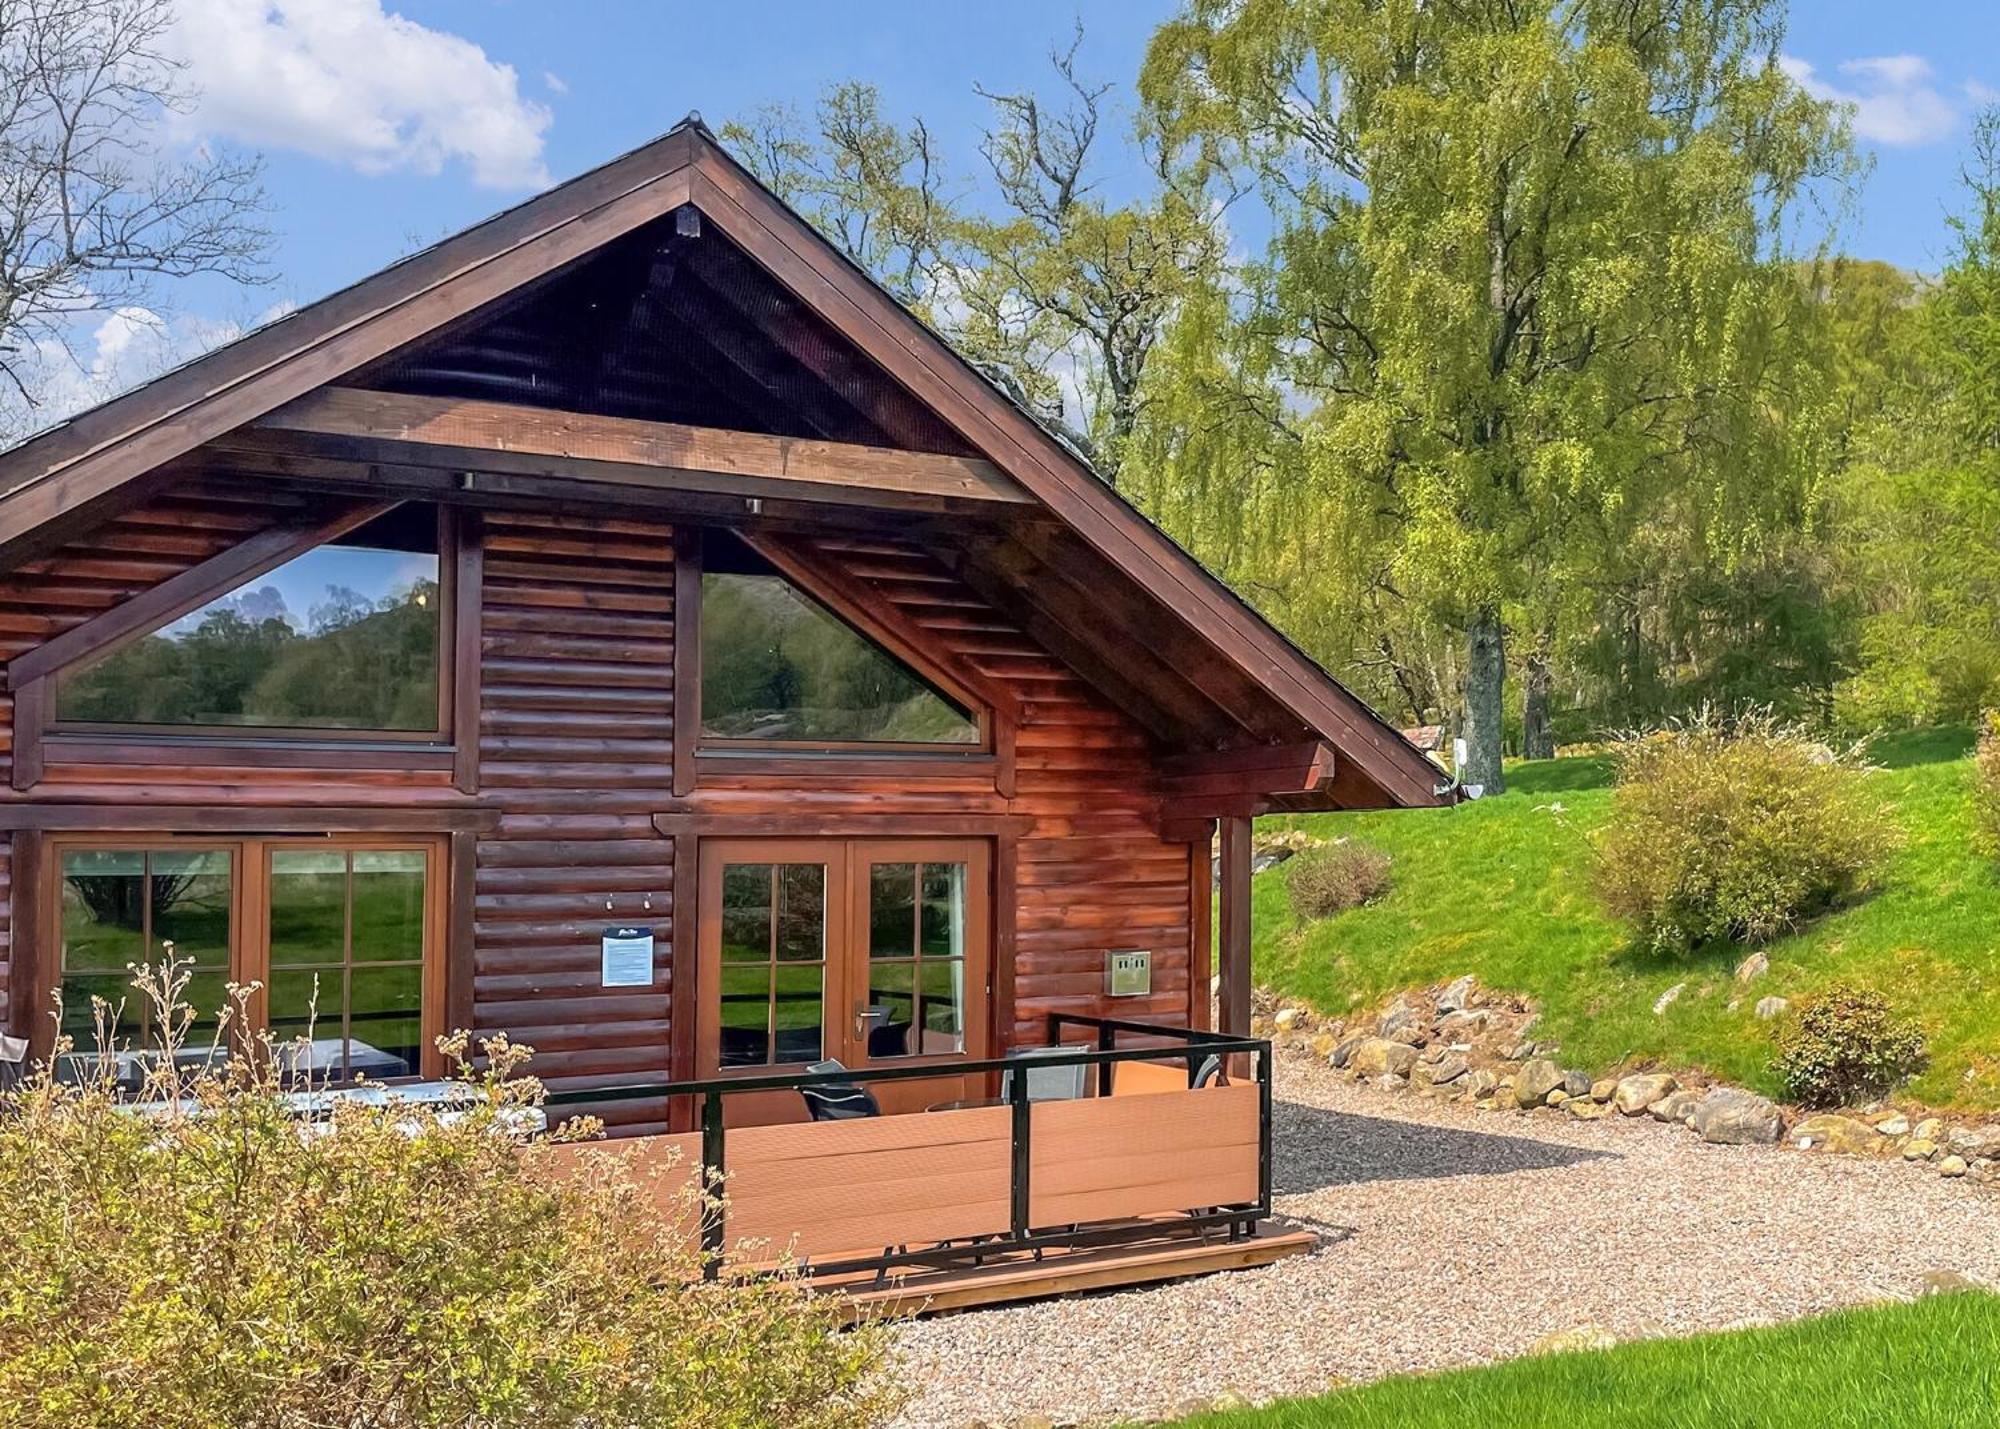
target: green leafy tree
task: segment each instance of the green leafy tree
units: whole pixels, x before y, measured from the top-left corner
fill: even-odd
[[[1378,584],[1461,636],[1469,782],[1499,789],[1509,619],[1542,631],[1633,534],[1663,519],[1727,562],[1756,551],[1762,532],[1798,519],[1802,492],[1818,480],[1824,439],[1809,306],[1790,264],[1800,216],[1821,181],[1844,181],[1856,169],[1841,113],[1809,96],[1776,67],[1783,8],[1772,0],[1317,0],[1193,0],[1153,40],[1141,86],[1160,135],[1258,183],[1275,212],[1270,258],[1230,315],[1239,336],[1222,346],[1237,390],[1212,421],[1203,407],[1173,414],[1182,429],[1222,438],[1186,479],[1242,511],[1267,505],[1241,488],[1272,479],[1282,488],[1279,571],[1311,563],[1324,543],[1349,590]],[[1170,462],[1152,477],[1171,486],[1185,479]]]
[[[1219,282],[1227,259],[1221,201],[1166,148],[1141,136],[1142,181],[1135,197],[1114,203],[1100,186],[1112,86],[1087,80],[1077,66],[1084,35],[1080,25],[1068,46],[1050,52],[1061,98],[1053,103],[1031,92],[980,92],[992,104],[993,120],[981,142],[985,188],[952,177],[921,117],[903,126],[889,117],[875,87],[850,81],[827,90],[809,119],[790,106],[766,106],[722,131],[761,179],[954,342],[976,366],[1116,484],[1148,398],[1147,368],[1180,307]]]

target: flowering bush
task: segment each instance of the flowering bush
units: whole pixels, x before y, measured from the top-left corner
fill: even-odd
[[[1755,713],[1730,723],[1708,715],[1620,742],[1612,814],[1598,841],[1598,890],[1609,912],[1630,924],[1638,942],[1661,952],[1684,953],[1713,940],[1759,941],[1778,935],[1806,916],[1856,895],[1872,881],[1898,837],[1889,809],[1867,789],[1867,771],[1853,752],[1838,754],[1802,732]]]
[[[534,1081],[517,1075],[527,1051],[495,1038],[465,1107],[448,1111],[339,1105],[326,1123],[300,1122],[261,1059],[237,1058],[226,1072],[153,1073],[137,1109],[121,1105],[108,1084],[66,1086],[40,1070],[0,1113],[0,1420],[17,1429],[225,1424],[253,1429],[468,1426],[840,1426],[876,1423],[896,1406],[878,1331],[840,1329],[832,1310],[784,1279],[703,1283],[680,1217],[661,1216],[630,1159],[609,1155],[559,1165],[561,1147],[519,1141],[520,1108],[540,1096]],[[155,997],[185,984],[170,971],[148,984]]]
[[[1839,982],[1802,1001],[1776,1033],[1778,1054],[1773,1064],[1790,1098],[1807,1107],[1832,1107],[1862,1102],[1889,1092],[1928,1065],[1925,1038],[1914,1022],[1894,1015],[1886,998],[1878,992]]]

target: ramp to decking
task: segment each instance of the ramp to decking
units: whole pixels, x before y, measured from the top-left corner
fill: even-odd
[[[1241,1239],[1171,1235],[1119,1245],[1046,1250],[1039,1258],[1028,1252],[1006,1252],[977,1265],[965,1264],[913,1269],[885,1277],[866,1272],[814,1279],[815,1290],[843,1295],[854,1316],[912,1316],[1165,1282],[1218,1272],[1259,1267],[1314,1250],[1319,1238],[1312,1230],[1268,1224],[1257,1235]]]

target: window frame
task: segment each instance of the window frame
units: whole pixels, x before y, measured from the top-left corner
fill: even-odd
[[[448,1071],[435,1043],[444,1031],[450,949],[447,931],[450,836],[421,833],[240,835],[171,834],[90,830],[45,833],[40,840],[37,901],[42,916],[34,992],[38,1008],[45,1011],[64,980],[62,908],[64,854],[78,849],[110,852],[177,850],[226,852],[230,860],[231,893],[228,977],[241,985],[259,981],[264,987],[248,1001],[248,1022],[236,1031],[245,1040],[268,1026],[270,959],[269,901],[271,858],[273,851],[422,851],[425,871],[419,1018],[420,1059],[418,1068],[406,1077],[376,1080],[389,1084],[436,1079]],[[47,1016],[39,1016],[29,1038],[37,1054],[45,1056],[55,1032]]]
[[[58,685],[68,668],[46,675],[46,712],[39,733],[47,755],[58,762],[90,762],[121,746],[186,753],[224,748],[226,757],[195,762],[286,765],[285,752],[372,751],[409,758],[416,768],[444,762],[424,757],[441,752],[448,755],[460,733],[456,709],[461,550],[467,538],[455,509],[441,502],[432,507],[436,525],[439,636],[435,725],[429,729],[351,729],[304,725],[212,725],[63,720],[57,715]],[[108,659],[126,646],[157,633],[157,628],[138,633],[92,655],[91,660]],[[340,542],[336,540],[311,547],[292,559]],[[254,752],[235,749],[239,741],[255,745]],[[206,598],[204,605],[229,593],[223,589]],[[462,594],[476,601],[477,591]]]

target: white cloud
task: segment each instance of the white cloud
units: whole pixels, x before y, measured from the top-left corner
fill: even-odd
[[[1793,56],[1781,56],[1779,63],[1785,73],[1816,97],[1850,106],[1856,136],[1896,148],[1924,145],[1949,137],[1959,127],[1960,111],[1934,84],[1930,62],[1917,55],[1899,54],[1842,61],[1837,70],[1851,82],[1837,83],[1819,76],[1812,64]]]
[[[554,94],[560,96],[569,94],[569,85],[561,76],[552,71],[544,70],[542,74],[542,80],[545,87]]]
[[[490,59],[476,43],[384,11],[381,0],[182,0],[169,44],[186,61],[201,102],[184,122],[193,137],[221,134],[255,147],[295,149],[372,174],[402,170],[434,175],[450,163],[462,163],[481,186],[512,189],[538,187],[548,182],[542,147],[552,115],[546,106],[523,98],[514,68]]]

